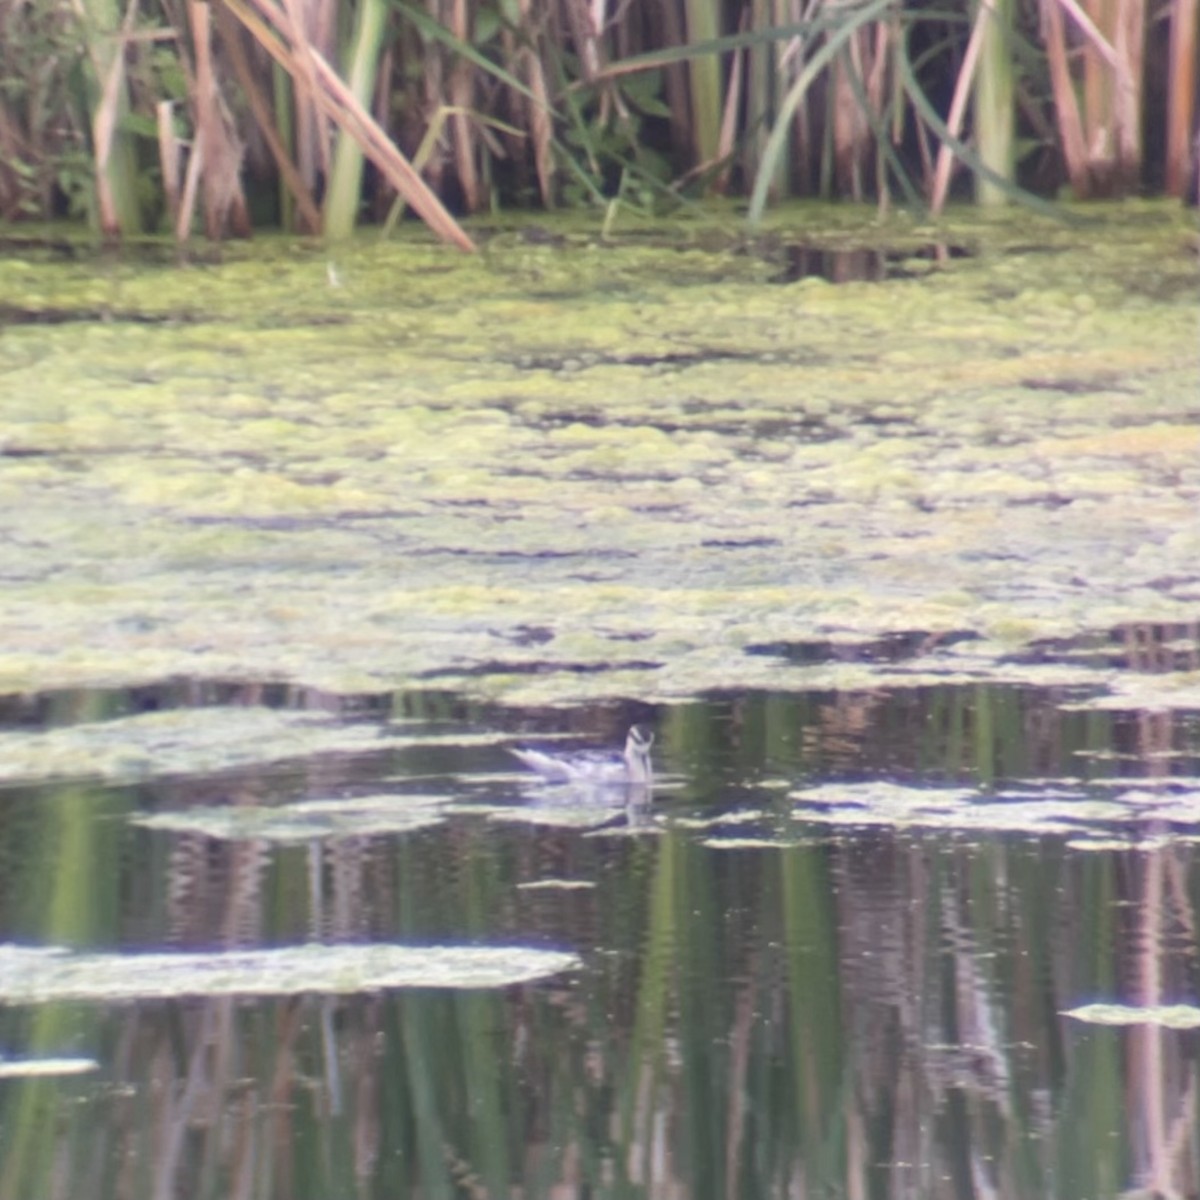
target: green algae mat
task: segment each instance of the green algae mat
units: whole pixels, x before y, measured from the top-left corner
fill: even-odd
[[[520,947],[363,945],[312,945],[199,953],[79,954],[60,947],[32,948],[0,944],[0,1004],[33,1004],[67,1000],[114,1002],[187,996],[276,996],[308,993],[351,994],[389,988],[500,988],[578,968],[580,960],[573,954]]]
[[[1091,667],[1033,662],[1016,652],[1032,642],[1143,621],[1192,621],[1200,610],[1200,406],[1195,223],[1169,205],[1090,209],[1077,227],[1021,216],[969,217],[941,231],[858,214],[786,211],[762,240],[713,236],[709,228],[640,229],[609,243],[576,228],[478,230],[485,249],[473,258],[429,244],[418,231],[389,244],[368,237],[335,251],[289,240],[225,247],[202,263],[17,255],[0,260],[0,293],[9,298],[0,335],[0,692],[122,685],[179,677],[294,681],[342,693],[438,687],[509,703],[570,704],[622,695],[663,703],[715,689],[845,687],[981,679],[1118,686]],[[892,269],[881,282],[782,281],[778,247],[811,242],[827,247],[886,245]],[[799,663],[780,650],[812,640],[849,643],[914,629],[930,636],[905,663]],[[1194,693],[1194,680],[1156,678],[1153,694]]]

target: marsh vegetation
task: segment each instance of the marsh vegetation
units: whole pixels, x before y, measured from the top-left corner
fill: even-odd
[[[523,206],[587,205],[661,212],[716,193],[748,197],[751,218],[786,197],[848,198],[941,207],[956,186],[986,205],[1053,193],[1065,183],[1076,200],[1154,190],[1180,197],[1188,188],[1196,86],[1196,0],[1141,1],[1060,0],[824,3],[820,0],[640,0],[615,6],[574,0],[324,0],[298,7],[265,0],[21,1],[0,16],[0,217],[13,219],[71,212],[109,235],[167,228],[187,238],[199,214],[210,238],[268,225],[344,236],[362,220],[393,221],[407,205],[443,237],[467,248],[472,240],[452,215]]]
[[[474,256],[435,243],[416,226],[329,243],[285,234],[179,256],[157,243],[112,254],[63,235],[2,258],[0,499],[0,934],[0,1172],[0,1196],[425,1196],[917,1194],[1093,1197],[1143,1189],[1178,1195],[1195,1181],[1196,987],[1200,714],[1200,411],[1195,384],[1195,233],[1175,201],[1132,201],[1043,217],[963,208],[935,225],[907,212],[780,203],[750,235],[735,203],[685,204],[719,179],[671,145],[588,176],[609,217],[476,215]],[[634,721],[654,730],[654,795],[615,804],[553,794],[517,768],[512,745],[620,746]],[[554,82],[588,128],[642,80],[690,79],[695,47],[647,73]],[[424,165],[466,144],[477,159],[537,141],[450,114]],[[451,69],[458,43],[396,9],[379,62],[390,89],[406,36]],[[807,119],[830,131],[789,162],[780,196],[823,163],[837,192],[836,145],[814,74]],[[238,121],[234,37],[252,64],[258,42],[216,9],[213,74]],[[779,48],[752,26],[710,53],[726,86]],[[550,127],[556,203],[579,181],[558,108]],[[87,124],[80,124],[78,192],[47,176],[37,203],[88,202]],[[750,191],[761,165],[738,123],[725,187]],[[470,86],[503,95],[489,56],[506,24],[478,33]],[[647,48],[616,40],[635,8],[615,19],[597,77]],[[520,196],[517,153],[507,151],[484,196]],[[137,14],[117,73],[136,97]],[[451,157],[434,192],[467,206]],[[639,219],[667,200],[680,206],[668,225]],[[303,187],[275,212],[300,225]],[[272,84],[298,106],[299,84],[285,71]],[[166,211],[149,188],[138,212]]]

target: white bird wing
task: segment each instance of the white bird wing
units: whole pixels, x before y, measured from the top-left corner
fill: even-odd
[[[594,783],[625,783],[627,769],[622,756],[600,751],[573,751],[569,758],[557,756],[526,748],[511,747],[509,751],[525,765],[543,777],[555,781]]]
[[[511,747],[510,752],[527,767],[546,778],[561,780],[568,780],[573,777],[571,773],[562,761],[539,751],[523,748]]]

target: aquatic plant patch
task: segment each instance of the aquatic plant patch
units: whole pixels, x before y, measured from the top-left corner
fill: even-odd
[[[417,731],[411,726],[348,721],[324,714],[247,705],[176,709],[91,721],[39,731],[0,731],[0,780],[38,780],[87,776],[117,782],[190,774],[205,774],[319,755],[381,753],[420,746],[492,743],[496,735],[444,735]]]
[[[1176,840],[1189,839],[1200,818],[1200,781],[1178,777],[1163,779],[1157,788],[1143,781],[1133,788],[1124,780],[1088,787],[1065,780],[991,789],[978,788],[912,787],[885,781],[820,785],[790,791],[789,798],[797,803],[791,814],[797,822],[845,828],[876,828],[1074,835],[1078,842],[1089,833],[1107,847],[1114,832],[1128,831],[1136,842],[1148,822],[1160,828],[1171,826]]]
[[[283,843],[403,834],[430,828],[445,820],[441,810],[450,798],[406,795],[383,795],[332,800],[314,800],[279,806],[249,806],[193,807],[183,810],[134,816],[133,823],[147,828],[173,833],[197,834],[224,841],[250,840]]]
[[[1200,1007],[1185,1004],[1136,1006],[1111,1003],[1096,1003],[1065,1011],[1062,1015],[1093,1025],[1128,1026],[1152,1026],[1175,1029],[1194,1029],[1200,1026]]]
[[[50,1077],[87,1074],[99,1069],[99,1063],[92,1059],[63,1057],[26,1059],[0,1058],[0,1079],[8,1079]]]
[[[832,286],[817,279],[772,284],[776,264],[730,250],[597,243],[567,226],[554,246],[499,235],[474,258],[414,241],[386,246],[364,239],[331,253],[270,239],[198,271],[0,261],[0,290],[19,283],[26,306],[140,314],[157,319],[12,327],[0,344],[6,403],[0,445],[0,533],[7,547],[0,601],[0,690],[124,684],[176,677],[298,681],[342,693],[442,686],[513,704],[572,704],[630,695],[667,702],[715,688],[799,690],[821,685],[822,672],[747,647],[912,630],[975,635],[977,642],[919,652],[903,664],[822,664],[830,687],[880,676],[1035,677],[1040,665],[1010,659],[1021,646],[1136,620],[1192,620],[1200,603],[1200,438],[1195,388],[1194,272],[1181,215],[1162,206],[1102,209],[1086,231],[974,213],[952,231],[973,253],[918,277]],[[838,239],[879,240],[882,229],[840,214],[829,219]],[[887,236],[924,245],[932,235],[898,216]],[[1080,664],[1074,676],[1106,692],[1110,680]],[[809,210],[772,217],[780,228],[817,219]]]
[[[201,953],[77,954],[58,949],[0,946],[0,1004],[36,1004],[74,1000],[108,1003],[133,1000],[218,995],[274,996],[306,993],[349,994],[392,988],[494,988],[532,981],[578,967],[578,959],[569,953],[513,946],[405,946],[390,944],[337,945],[313,944],[305,946]]]

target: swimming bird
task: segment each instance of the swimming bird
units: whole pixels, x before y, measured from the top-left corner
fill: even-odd
[[[652,781],[650,751],[654,738],[653,732],[635,724],[629,730],[623,752],[587,750],[557,753],[514,747],[510,750],[522,763],[549,781],[588,786],[629,786],[648,787]]]

